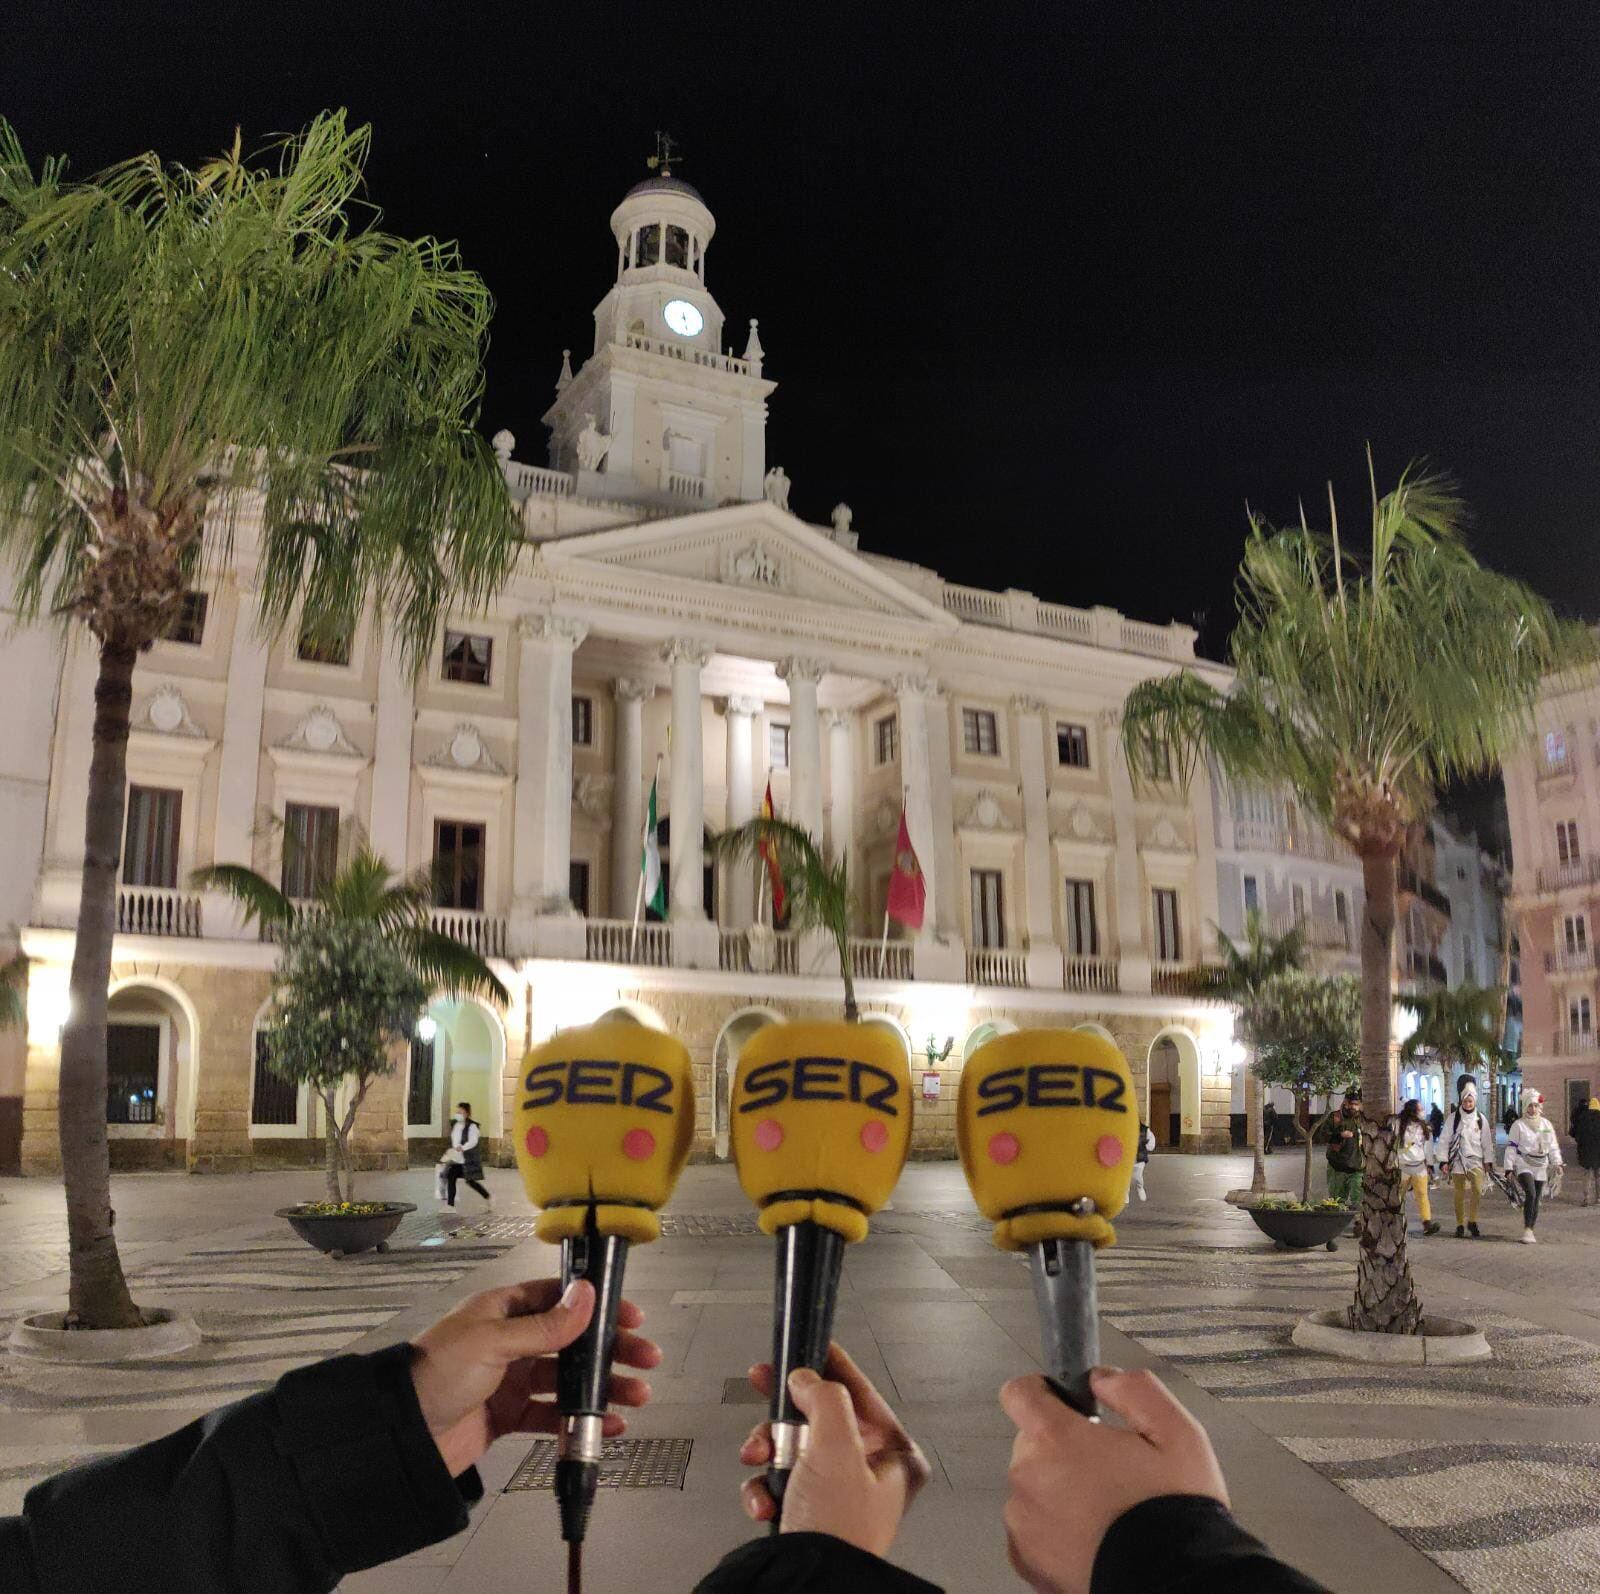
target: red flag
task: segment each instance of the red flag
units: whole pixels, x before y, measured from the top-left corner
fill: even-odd
[[[784,916],[786,909],[786,895],[776,847],[764,841],[759,845],[759,853],[767,867],[771,889],[773,923],[777,924]],[[775,817],[771,787],[769,778],[762,805],[761,817],[769,820]]]
[[[923,923],[926,899],[926,881],[910,838],[905,810],[902,806],[893,871],[890,877],[887,901],[887,915],[912,930],[920,930]]]

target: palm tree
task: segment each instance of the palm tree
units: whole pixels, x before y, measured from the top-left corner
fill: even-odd
[[[1247,914],[1245,938],[1237,944],[1219,929],[1218,940],[1222,964],[1205,966],[1198,974],[1199,993],[1245,1008],[1269,981],[1286,972],[1301,969],[1305,961],[1304,933],[1296,924],[1280,936],[1272,935],[1258,911]],[[1251,1193],[1262,1194],[1266,1189],[1263,1147],[1261,1080],[1253,1066],[1245,1074],[1246,1111],[1253,1162]]]
[[[29,960],[25,954],[19,952],[0,967],[0,1030],[25,1027],[26,1022],[26,999],[25,992]]]
[[[1427,1052],[1444,1064],[1459,1063],[1466,1069],[1487,1071],[1485,1098],[1492,1118],[1494,1111],[1495,1072],[1499,1062],[1503,1017],[1503,989],[1465,984],[1455,988],[1395,997],[1396,1006],[1411,1009],[1417,1016],[1417,1026],[1402,1044],[1401,1057],[1408,1062]]]
[[[1593,656],[1593,643],[1579,627],[1562,622],[1527,586],[1479,567],[1462,542],[1463,506],[1442,479],[1408,473],[1381,499],[1372,483],[1370,549],[1360,560],[1342,549],[1335,516],[1325,537],[1305,526],[1279,531],[1253,515],[1238,583],[1240,616],[1229,645],[1235,680],[1221,691],[1191,671],[1141,683],[1124,704],[1123,738],[1137,780],[1166,756],[1191,769],[1196,757],[1207,756],[1231,779],[1285,786],[1361,859],[1365,900],[1361,941],[1363,1093],[1369,1122],[1354,1327],[1413,1333],[1422,1314],[1405,1255],[1401,1190],[1395,1161],[1390,1037],[1396,862],[1408,825],[1426,815],[1441,784],[1489,769],[1523,735],[1545,675]]]
[[[797,932],[816,931],[828,934],[836,945],[844,991],[844,1018],[853,1024],[858,1018],[849,945],[854,913],[854,900],[844,856],[830,862],[807,831],[785,820],[758,816],[731,830],[710,837],[712,855],[748,865],[770,853],[775,854],[788,896],[790,927]]]
[[[59,1120],[71,1253],[70,1309],[85,1327],[123,1328],[142,1322],[124,1280],[112,1228],[107,1147],[105,1025],[135,660],[174,626],[190,589],[227,565],[238,529],[257,543],[263,629],[276,633],[293,617],[313,636],[344,636],[370,603],[408,660],[424,656],[446,603],[479,604],[499,585],[515,556],[515,517],[491,452],[475,430],[491,297],[451,245],[383,234],[359,194],[369,137],[339,113],[320,116],[301,137],[282,142],[270,166],[252,167],[239,148],[190,170],[144,154],[83,183],[68,183],[61,159],[30,166],[11,127],[0,121],[0,552],[15,563],[23,619],[48,612],[85,625],[99,654],[81,897],[60,1066]]]
[[[366,845],[362,843],[309,903],[294,901],[257,871],[241,865],[217,865],[197,871],[191,880],[196,889],[224,892],[241,906],[246,924],[257,919],[265,931],[280,940],[308,917],[373,930],[402,961],[417,990],[486,995],[508,1005],[510,995],[487,962],[467,945],[432,927],[433,879],[429,870],[401,879]],[[358,1068],[319,1071],[308,1077],[322,1098],[328,1130],[325,1140],[329,1200],[341,1200],[340,1173],[342,1168],[347,1195],[353,1173],[349,1144],[358,1111],[378,1069],[373,1059],[361,1059]],[[346,1071],[357,1079],[342,1118],[337,1112],[337,1091]]]

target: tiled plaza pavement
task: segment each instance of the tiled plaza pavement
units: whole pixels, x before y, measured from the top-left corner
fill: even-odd
[[[1554,1594],[1600,1586],[1600,1214],[1559,1202],[1542,1222],[1543,1246],[1514,1247],[1514,1214],[1485,1204],[1485,1241],[1413,1244],[1416,1270],[1429,1310],[1483,1322],[1497,1351],[1493,1363],[1464,1369],[1392,1370],[1304,1355],[1287,1338],[1296,1315],[1348,1295],[1355,1253],[1277,1254],[1220,1195],[1243,1178],[1241,1159],[1159,1157],[1149,1170],[1152,1200],[1122,1221],[1122,1243],[1100,1265],[1106,1359],[1156,1367],[1211,1429],[1244,1520],[1342,1594],[1370,1594],[1370,1569],[1418,1594],[1463,1587]],[[424,1325],[467,1289],[550,1270],[554,1253],[532,1240],[514,1176],[491,1172],[499,1207],[487,1222],[473,1196],[448,1239],[427,1195],[427,1173],[370,1178],[366,1190],[420,1201],[390,1254],[332,1264],[291,1242],[269,1213],[304,1187],[303,1174],[196,1180],[164,1175],[117,1181],[116,1199],[140,1298],[189,1306],[207,1328],[206,1344],[179,1361],[60,1377],[0,1359],[0,1509],[13,1509],[29,1481],[78,1457],[152,1436],[301,1362],[349,1346],[376,1347]],[[1024,1267],[992,1249],[955,1168],[913,1166],[867,1243],[849,1253],[836,1330],[903,1412],[935,1463],[935,1480],[908,1520],[898,1554],[906,1564],[955,1591],[1008,1587],[999,1519],[1010,1430],[993,1397],[999,1382],[1034,1365],[1038,1337]],[[693,1442],[682,1489],[606,1491],[587,1556],[590,1591],[684,1588],[748,1530],[736,1507],[737,1441],[760,1413],[738,1375],[766,1350],[772,1260],[727,1169],[688,1170],[659,1244],[634,1253],[628,1279],[667,1355],[634,1434]],[[393,1567],[347,1580],[348,1594],[497,1594],[560,1587],[560,1554],[549,1493],[503,1490],[530,1447],[526,1439],[499,1444],[483,1469],[488,1492],[467,1533]],[[37,1273],[49,1261],[60,1192],[38,1183],[5,1181],[0,1250],[35,1257],[24,1279],[0,1289],[0,1319],[54,1303],[61,1280]],[[1289,1183],[1295,1168],[1274,1158],[1275,1182]]]

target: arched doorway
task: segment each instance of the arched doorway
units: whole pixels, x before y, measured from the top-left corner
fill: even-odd
[[[467,1100],[486,1140],[502,1134],[502,1081],[506,1052],[505,1034],[497,1013],[474,999],[439,998],[430,1003],[411,1039],[406,1098],[406,1132],[408,1139],[441,1139],[446,1135],[455,1103]]]
[[[182,1167],[194,1120],[199,1026],[191,1003],[179,988],[164,980],[139,978],[112,985],[107,998],[107,1129],[113,1169]]]
[[[915,1054],[908,1032],[900,1022],[888,1013],[861,1013],[860,1020],[863,1024],[878,1025],[890,1030],[900,1041],[905,1049],[908,1065]]]
[[[961,1049],[961,1061],[964,1066],[981,1047],[1001,1035],[1015,1032],[1017,1026],[1009,1020],[995,1019],[983,1022],[974,1027],[968,1035]]]
[[[631,1021],[665,1033],[668,1027],[662,1017],[646,1004],[635,1001],[621,1001],[599,1015],[595,1022],[618,1020]]]
[[[1159,1145],[1190,1151],[1199,1151],[1203,1134],[1200,1054],[1197,1039],[1184,1029],[1174,1028],[1161,1032],[1152,1043],[1147,1062],[1147,1119]]]
[[[731,1016],[720,1031],[713,1049],[713,1118],[715,1151],[718,1159],[728,1159],[731,1130],[730,1111],[731,1087],[740,1052],[753,1035],[771,1023],[780,1021],[779,1015],[767,1008],[751,1007],[740,1011]]]

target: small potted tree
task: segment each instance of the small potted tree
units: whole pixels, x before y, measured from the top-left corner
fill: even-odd
[[[1263,1084],[1292,1090],[1305,1125],[1305,1157],[1300,1199],[1267,1192],[1244,1206],[1258,1227],[1281,1248],[1308,1249],[1324,1245],[1331,1251],[1337,1248],[1335,1236],[1350,1222],[1351,1210],[1334,1201],[1311,1202],[1314,1141],[1333,1111],[1312,1120],[1309,1107],[1314,1096],[1331,1097],[1346,1090],[1360,1075],[1360,984],[1353,976],[1328,977],[1290,970],[1264,981],[1240,1008],[1244,1040],[1255,1049],[1254,1073]]]
[[[350,1140],[358,1112],[374,1080],[394,1072],[396,1049],[407,1042],[433,991],[472,992],[508,1003],[509,995],[486,961],[465,944],[432,928],[432,880],[426,872],[400,879],[366,844],[361,842],[311,902],[294,902],[262,875],[242,865],[219,865],[197,872],[195,885],[225,892],[282,945],[283,953],[273,977],[273,1003],[266,1033],[266,1066],[288,1081],[310,1085],[324,1104],[327,1189],[325,1199],[277,1210],[305,1241],[335,1257],[384,1245],[413,1203],[355,1203]]]

